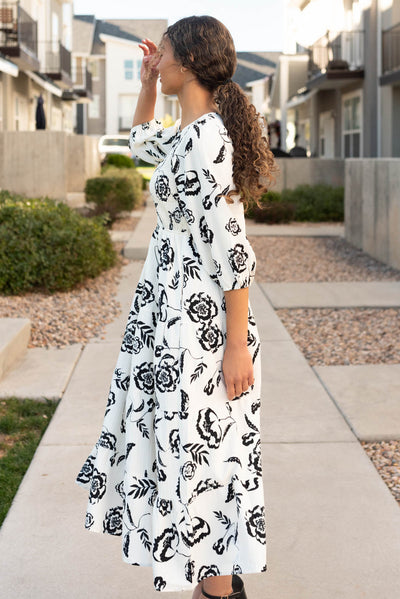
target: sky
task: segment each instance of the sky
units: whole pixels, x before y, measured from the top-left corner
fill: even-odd
[[[113,19],[122,18],[141,19],[162,18],[167,19],[170,25],[181,18],[192,15],[210,15],[222,21],[230,31],[233,37],[237,51],[281,51],[283,47],[283,0],[152,0],[148,1],[120,0],[74,0],[74,14],[95,14],[98,19]]]

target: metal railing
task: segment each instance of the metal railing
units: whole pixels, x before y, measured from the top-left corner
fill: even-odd
[[[59,41],[47,41],[43,42],[39,42],[42,51],[41,58],[43,58],[41,66],[41,72],[51,75],[54,74],[58,74],[63,72],[70,76],[71,76],[71,52],[64,47]]]
[[[0,2],[0,49],[6,49],[16,48],[23,46],[32,54],[37,57],[37,22],[20,6],[19,2]]]
[[[72,76],[73,84],[74,88],[84,89],[92,93],[92,75],[90,71],[84,67],[77,67],[72,70]]]
[[[400,68],[400,22],[389,29],[382,32],[382,72],[387,73]]]
[[[349,69],[352,70],[360,68],[364,65],[364,31],[358,31],[328,32],[314,44],[309,49],[309,75],[312,76],[327,68],[334,68],[335,60],[337,65],[339,61]]]

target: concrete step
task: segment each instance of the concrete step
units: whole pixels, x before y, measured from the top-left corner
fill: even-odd
[[[259,235],[264,236],[305,237],[329,237],[333,236],[338,237],[344,237],[344,225],[340,223],[305,223],[277,224],[275,225],[263,223],[257,223],[252,220],[248,219],[246,221],[246,231],[247,235],[255,236]]]
[[[65,390],[75,366],[80,356],[82,349],[80,343],[60,349],[54,348],[47,349],[41,348],[28,349],[16,368],[9,371],[0,383],[0,398],[14,397],[40,400],[44,399],[59,400]]]
[[[0,380],[21,360],[26,352],[28,343],[30,338],[31,322],[29,319],[17,318],[0,318]]]
[[[400,439],[400,364],[366,364],[368,365],[318,366],[313,368],[332,398],[359,439],[365,441],[376,441]]]
[[[264,292],[275,308],[320,308],[325,307],[329,308],[376,307],[384,308],[395,307],[400,307],[400,281],[374,281],[372,282],[312,282],[300,283],[294,282],[272,283],[259,283]]]

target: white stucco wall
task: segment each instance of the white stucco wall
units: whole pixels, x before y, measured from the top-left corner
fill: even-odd
[[[131,41],[105,35],[101,35],[102,40],[106,43],[106,134],[116,134],[119,130],[120,107],[128,102],[131,97],[131,116],[133,117],[141,85],[137,70],[137,61],[142,59],[143,53],[136,42]],[[125,71],[124,60],[134,60],[133,79],[125,79]],[[164,99],[159,93],[156,105],[155,116],[161,118],[164,116]],[[128,96],[124,100],[121,99],[122,96]]]

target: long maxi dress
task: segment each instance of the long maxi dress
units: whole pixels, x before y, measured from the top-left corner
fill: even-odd
[[[204,577],[266,571],[266,532],[260,437],[261,354],[258,330],[249,301],[247,345],[252,357],[255,383],[234,400],[228,400],[222,370],[222,362],[226,340],[226,308],[224,291],[249,287],[255,275],[256,257],[246,236],[243,206],[237,194],[230,205],[223,196],[234,187],[232,177],[232,143],[218,113],[208,113],[180,130],[176,125],[166,129],[156,119],[134,127],[130,134],[130,147],[136,155],[157,165],[149,186],[157,212],[157,224],[152,234],[146,259],[134,294],[126,328],[112,380],[101,434],[76,480],[90,491],[85,527],[92,531],[121,535],[123,560],[132,565],[152,566],[154,586],[157,591],[191,590]]]

